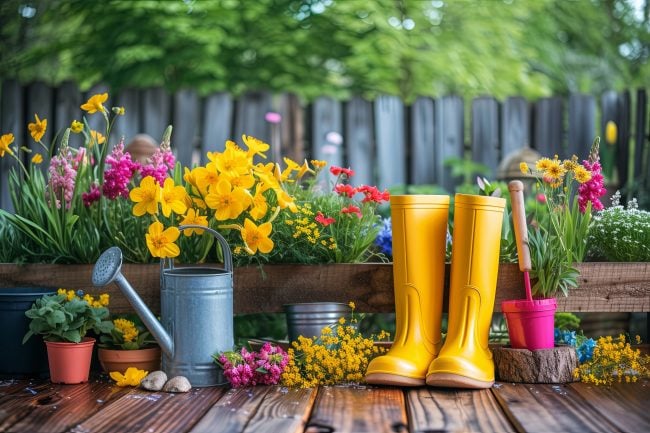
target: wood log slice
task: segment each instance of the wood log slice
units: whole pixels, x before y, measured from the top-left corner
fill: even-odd
[[[575,381],[573,373],[578,366],[578,361],[575,348],[570,346],[558,346],[554,348],[531,351],[526,349],[514,349],[510,347],[500,346],[492,348],[495,366],[496,379],[500,381],[520,383],[566,383]]]

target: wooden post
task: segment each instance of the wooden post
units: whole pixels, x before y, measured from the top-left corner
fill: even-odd
[[[233,102],[230,95],[226,93],[215,93],[206,97],[203,106],[202,131],[200,148],[201,158],[200,163],[204,165],[207,161],[207,152],[224,151],[226,139],[232,139]]]
[[[53,123],[51,123],[54,133],[60,136],[71,124],[73,120],[82,121],[82,111],[80,105],[86,101],[82,101],[81,94],[76,83],[69,81],[65,81],[59,88],[55,89],[55,96],[54,101],[55,107]],[[79,134],[70,134],[69,143],[69,147],[77,148],[83,144],[83,135]],[[114,138],[113,142],[117,141]]]
[[[526,146],[531,147],[530,130],[530,108],[528,103],[523,97],[510,97],[504,100],[501,119],[501,158],[503,159],[511,153],[520,149]]]
[[[411,152],[410,161],[410,182],[415,185],[426,184],[434,184],[436,181],[434,168],[436,165],[435,156],[434,113],[434,101],[430,98],[418,97],[410,109],[410,135]]]
[[[587,159],[588,154],[596,134],[595,120],[596,108],[594,96],[572,93],[569,99],[569,128],[568,151],[566,156],[569,157],[574,154],[578,156],[579,160]]]
[[[564,120],[564,111],[562,98],[556,97],[550,98],[543,98],[537,101],[534,106],[533,129],[533,147],[543,156],[552,158],[554,154],[558,154],[560,158],[567,157],[564,145]]]
[[[463,158],[464,154],[464,104],[462,98],[457,96],[446,96],[436,101],[435,108],[435,122],[434,126],[435,148],[434,168],[435,176],[435,183],[442,186],[449,192],[453,192],[460,179],[451,176],[451,169],[444,166],[445,161],[450,158]]]
[[[496,170],[500,159],[499,138],[499,103],[493,97],[480,97],[472,100],[472,117],[471,121],[472,135],[471,150],[472,148],[472,159],[487,166],[491,171],[487,178],[492,179],[496,176]]]
[[[199,133],[199,114],[200,102],[197,93],[193,90],[185,89],[174,94],[173,119],[173,125],[172,148],[175,152],[178,161],[185,167],[191,167],[194,161],[198,162],[198,154],[195,158],[195,143],[197,142]]]
[[[396,185],[403,185],[407,183],[406,170],[406,147],[404,106],[401,100],[395,96],[381,95],[375,102],[375,126],[377,145],[377,173],[378,181],[377,186],[381,189]]]
[[[373,168],[373,163],[376,159],[375,145],[373,135],[374,126],[373,123],[373,107],[371,103],[358,96],[354,96],[345,106],[345,130],[347,157],[349,166],[355,170],[355,176],[353,180],[356,185],[373,185],[376,181]]]
[[[157,142],[161,141],[164,131],[171,123],[171,99],[167,91],[162,88],[150,88],[144,90],[142,102],[143,132],[154,138]],[[174,133],[172,136],[172,146],[174,139]]]

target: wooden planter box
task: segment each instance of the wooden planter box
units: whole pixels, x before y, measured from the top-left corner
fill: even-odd
[[[243,267],[235,269],[235,313],[280,312],[283,304],[297,302],[334,301],[343,302],[354,301],[361,312],[394,312],[392,264],[369,264],[296,265],[269,265],[262,267]],[[558,311],[585,312],[650,312],[650,263],[626,263],[592,262],[578,265],[580,275],[578,288],[571,290],[570,296],[558,298]],[[90,293],[108,292],[111,296],[110,310],[116,313],[132,311],[130,306],[114,283],[101,290],[92,286],[91,279],[93,265],[0,264],[0,289],[19,286],[63,287],[69,289],[81,289]],[[153,311],[158,312],[160,303],[159,290],[160,266],[156,264],[147,265],[125,264],[122,268],[122,273]],[[500,264],[494,311],[500,311],[500,301],[507,299],[524,298],[523,280],[516,264]],[[445,294],[444,309],[448,303]],[[450,274],[447,266],[447,281]]]

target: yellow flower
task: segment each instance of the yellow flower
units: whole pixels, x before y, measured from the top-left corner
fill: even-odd
[[[133,209],[133,215],[137,216],[141,216],[147,213],[154,215],[158,213],[158,204],[160,201],[160,187],[152,176],[146,176],[141,182],[139,187],[134,188],[130,191],[129,196],[131,200],[136,203]]]
[[[616,143],[618,131],[617,132],[617,127],[616,123],[612,121],[608,121],[606,125],[605,132],[605,139],[607,143],[607,144],[612,145]]]
[[[198,212],[191,208],[187,210],[187,213],[181,223],[181,225],[193,225],[208,226],[208,221],[206,216],[201,216]],[[205,231],[201,229],[189,228],[182,231],[186,236],[190,236],[195,233],[200,236]]]
[[[125,108],[123,107],[114,107],[113,106],[112,111],[117,115],[123,116],[125,113]]]
[[[574,176],[577,181],[581,184],[588,182],[591,178],[591,172],[580,165],[577,165],[574,169]]]
[[[140,370],[134,367],[130,367],[126,369],[124,374],[117,371],[110,372],[110,377],[116,381],[116,385],[121,387],[128,386],[139,386],[141,381],[147,376],[148,372],[143,370]]]
[[[73,120],[70,126],[70,130],[74,133],[80,133],[83,129],[83,123],[76,120]]]
[[[107,102],[108,96],[107,92],[102,94],[96,94],[89,98],[87,102],[80,107],[81,109],[86,111],[90,114],[93,114],[97,112],[105,112],[106,110],[102,103]]]
[[[548,162],[549,163],[544,172],[544,175],[552,179],[557,180],[561,179],[565,175],[566,171],[562,166],[558,160],[553,160]]]
[[[214,155],[214,162],[220,174],[226,174],[232,178],[234,178],[247,173],[252,166],[251,162],[246,153],[235,145],[227,146],[224,152]]]
[[[302,166],[301,165],[296,176],[299,180],[300,179],[307,173],[315,174],[314,170],[311,169],[308,164],[306,159],[305,159]]]
[[[130,342],[134,341],[138,338],[139,332],[135,325],[133,321],[121,318],[113,320],[114,328],[121,333],[125,342]]]
[[[47,128],[47,119],[40,120],[37,114],[35,114],[35,123],[28,123],[28,129],[30,132],[30,134],[35,141],[40,141],[45,133]]]
[[[266,155],[263,153],[270,149],[270,145],[256,138],[251,136],[246,136],[245,133],[242,137],[245,144],[248,148],[248,153],[247,151],[248,156],[258,155],[265,159],[266,159]]]
[[[352,301],[351,300],[348,304],[348,305],[353,311],[356,307],[356,306],[354,302]]]
[[[95,143],[99,144],[103,144],[106,140],[106,139],[102,134],[97,131],[91,129],[90,133],[92,140],[89,146],[92,148],[93,144]]]
[[[274,245],[273,241],[269,237],[272,230],[272,226],[270,222],[264,223],[257,227],[254,222],[247,218],[246,218],[243,229],[241,230],[241,234],[249,254],[255,254],[258,250],[262,253],[268,253],[273,249]]]
[[[215,166],[212,162],[203,167],[196,167],[186,174],[185,181],[197,187],[201,195],[206,195],[210,186],[216,186],[219,181],[219,175]]]
[[[34,164],[40,164],[43,162],[43,158],[41,154],[39,153],[35,153],[31,160],[31,162]]]
[[[327,164],[327,162],[322,160],[310,160],[311,164],[317,169],[321,169],[324,168]]]
[[[178,256],[180,252],[179,247],[174,242],[178,239],[180,232],[177,227],[170,227],[163,231],[164,225],[157,221],[149,225],[149,230],[145,237],[148,248],[153,257],[166,258],[172,258]]]
[[[0,137],[0,157],[4,157],[6,151],[8,154],[13,155],[13,151],[8,146],[14,142],[14,136],[12,133],[8,133],[1,136]]]
[[[541,172],[546,170],[549,166],[551,164],[551,160],[549,158],[543,157],[545,158],[542,158],[536,162],[536,170]]]
[[[268,210],[268,204],[266,198],[262,193],[262,187],[258,184],[255,194],[252,200],[252,207],[249,212],[253,219],[258,220],[265,216]]]
[[[241,188],[231,188],[231,184],[225,179],[221,179],[217,184],[216,188],[212,187],[209,193],[205,198],[206,206],[216,210],[215,216],[217,220],[223,221],[224,220],[237,218],[251,203],[251,199],[250,194]]]
[[[180,215],[184,214],[187,208],[185,200],[187,193],[183,186],[175,186],[172,178],[166,178],[160,195],[162,212],[165,217],[169,217],[172,211],[177,214]]]
[[[528,164],[525,162],[521,162],[519,166],[520,167],[520,171],[524,174],[528,174],[529,170]]]

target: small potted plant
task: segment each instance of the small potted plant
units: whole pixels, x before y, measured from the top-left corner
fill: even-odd
[[[116,372],[124,373],[128,367],[135,367],[141,370],[150,371],[155,371],[160,369],[161,350],[145,327],[132,320],[123,317],[113,318],[113,328],[101,335],[98,351],[98,357],[101,365],[106,373]]]
[[[85,336],[91,330],[98,334],[111,331],[113,324],[107,320],[109,313],[107,307],[110,298],[107,294],[103,294],[96,298],[88,294],[71,290],[59,289],[57,293],[44,296],[36,300],[30,309],[24,313],[30,320],[29,329],[24,338],[23,343],[34,335],[42,335],[47,349],[51,381],[55,383],[74,384],[87,382],[89,374],[93,347],[96,339]]]

